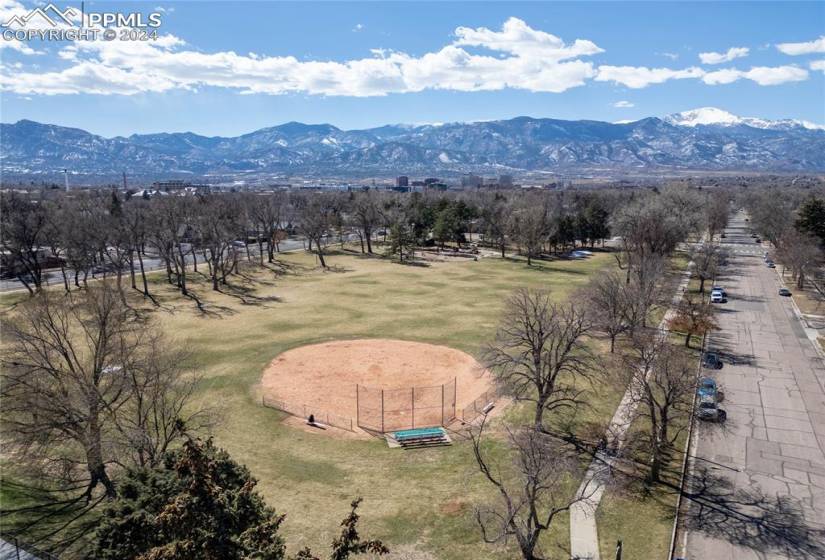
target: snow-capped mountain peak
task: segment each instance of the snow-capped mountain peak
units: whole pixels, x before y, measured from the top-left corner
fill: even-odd
[[[693,127],[700,125],[730,126],[743,125],[759,129],[780,130],[799,127],[811,130],[825,130],[825,126],[810,122],[790,119],[772,120],[750,117],[740,117],[724,110],[712,107],[703,107],[669,115],[664,118],[665,122],[676,126]]]
[[[704,107],[669,115],[664,120],[668,123],[679,126],[694,127],[698,125],[731,125],[742,124],[743,119],[733,114],[718,108],[710,107]]]

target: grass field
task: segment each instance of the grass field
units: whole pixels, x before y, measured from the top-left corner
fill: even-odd
[[[219,420],[213,434],[218,444],[251,469],[267,502],[287,517],[283,527],[291,551],[307,545],[323,555],[353,497],[360,496],[363,534],[383,539],[400,558],[446,559],[515,557],[514,550],[484,544],[473,518],[473,505],[492,496],[489,486],[479,477],[469,443],[458,440],[452,447],[411,452],[388,448],[382,440],[339,439],[323,434],[311,433],[283,424],[284,414],[261,406],[256,386],[267,363],[284,350],[315,342],[346,338],[395,338],[447,345],[475,355],[494,332],[506,297],[514,288],[527,286],[549,289],[559,301],[584,284],[595,270],[616,265],[611,255],[597,252],[587,260],[538,261],[530,268],[520,258],[436,263],[426,266],[407,266],[346,251],[333,251],[329,259],[333,270],[321,271],[310,253],[285,253],[277,270],[248,269],[249,279],[237,282],[224,293],[213,293],[205,277],[192,273],[188,284],[200,303],[182,297],[157,274],[150,285],[159,307],[135,298],[175,343],[191,352],[191,363],[203,379],[197,398],[200,403],[215,408]],[[610,492],[599,512],[600,536],[604,553],[616,544],[613,537],[639,533],[632,546],[640,557],[649,557],[666,547],[669,536],[668,511],[658,498],[644,499]],[[590,387],[589,406],[571,418],[576,429],[591,436],[612,417],[621,395],[609,383]],[[565,516],[558,518],[542,547],[554,557],[565,557],[569,544],[569,519]],[[532,413],[524,406],[512,405],[502,415],[509,421],[527,421]],[[493,453],[505,462],[504,446],[492,445]],[[570,477],[570,493],[577,487],[581,472]],[[6,305],[25,296],[18,294],[3,297]],[[605,341],[592,340],[598,351],[606,351]],[[649,520],[639,532],[639,518]]]
[[[362,519],[367,533],[385,540],[395,549],[441,558],[499,558],[503,552],[483,544],[471,518],[472,504],[488,491],[476,473],[469,444],[460,443],[450,448],[409,453],[388,449],[383,441],[346,441],[300,431],[281,424],[282,414],[259,406],[254,389],[264,367],[276,354],[299,345],[330,339],[369,337],[397,338],[443,344],[474,354],[494,332],[505,296],[518,286],[545,287],[562,299],[586,281],[590,272],[610,263],[610,256],[602,254],[585,261],[555,261],[528,268],[521,260],[482,259],[476,262],[437,263],[429,267],[413,267],[351,255],[334,255],[329,259],[338,272],[319,272],[311,255],[293,254],[284,259],[289,271],[256,291],[250,306],[235,298],[199,290],[218,317],[204,317],[193,311],[191,303],[166,297],[177,309],[163,315],[164,327],[190,349],[205,380],[201,396],[205,403],[221,403],[222,421],[215,438],[259,477],[261,490],[271,505],[288,515],[285,527],[293,548],[309,545],[321,551],[331,540],[351,498],[363,495]],[[560,524],[557,539],[566,541],[566,527]]]
[[[346,440],[305,432],[282,424],[284,414],[260,406],[256,389],[262,370],[278,353],[304,344],[333,339],[371,337],[395,338],[443,344],[475,355],[495,330],[504,299],[512,289],[522,286],[543,287],[561,299],[586,282],[590,273],[613,262],[612,256],[599,252],[588,260],[539,262],[530,268],[520,259],[481,259],[476,262],[434,263],[428,267],[408,266],[340,251],[329,256],[333,271],[321,272],[312,255],[298,252],[283,256],[281,271],[252,272],[255,281],[236,285],[226,294],[213,293],[205,279],[193,274],[188,283],[204,309],[173,291],[160,276],[153,276],[152,287],[160,307],[144,304],[173,341],[191,352],[193,366],[204,379],[197,397],[204,405],[216,406],[220,421],[215,431],[215,441],[252,470],[268,503],[287,516],[284,527],[291,551],[307,545],[323,554],[335,534],[352,498],[363,495],[362,516],[364,534],[383,539],[403,558],[503,558],[511,553],[483,543],[472,518],[472,506],[490,493],[477,472],[470,445],[461,441],[449,448],[410,452],[389,449],[382,440]],[[595,390],[594,408],[581,418],[608,419],[618,398]],[[545,546],[567,548],[569,530],[563,518]],[[518,406],[506,414],[520,415]],[[7,296],[6,304],[20,296]]]

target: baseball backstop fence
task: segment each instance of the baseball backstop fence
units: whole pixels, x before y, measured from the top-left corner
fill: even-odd
[[[388,389],[371,387],[359,384],[356,388],[357,407],[356,424],[363,429],[382,433],[400,430],[447,425],[456,418],[456,378],[446,383],[439,385]]]

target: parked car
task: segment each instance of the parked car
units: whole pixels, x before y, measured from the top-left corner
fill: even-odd
[[[756,238],[757,236],[757,234],[753,233],[751,233],[751,238]]]
[[[769,259],[769,254],[766,250],[763,255],[763,259],[766,263]]]
[[[722,296],[727,299],[727,292],[722,287],[718,286],[714,286],[711,288],[711,292],[721,292]]]
[[[721,238],[724,238],[722,239],[726,238],[726,234],[724,233],[722,233],[721,236]]]
[[[774,262],[770,260],[769,259],[766,263],[766,266],[769,268],[776,268]]]
[[[721,292],[712,292],[710,296],[710,303],[725,303],[726,301]]]
[[[757,237],[755,239],[755,243],[760,244],[761,242],[761,238]]]
[[[707,397],[712,397],[717,403],[719,399],[717,385],[714,379],[707,377],[700,379],[699,385],[697,390],[697,394],[700,399]]]
[[[703,367],[710,369],[720,369],[724,366],[718,355],[714,352],[705,352],[703,359]]]
[[[726,419],[726,415],[725,411],[719,408],[715,397],[706,396],[700,398],[697,413],[698,418],[702,420],[718,422],[722,422]]]
[[[778,294],[781,296],[788,297],[792,295],[791,291],[788,289],[783,287],[779,289]]]

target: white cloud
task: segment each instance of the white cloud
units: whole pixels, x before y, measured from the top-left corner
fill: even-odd
[[[605,51],[590,40],[576,39],[569,43],[550,33],[532,28],[519,18],[508,18],[499,29],[457,27],[452,41],[435,50],[418,55],[385,49],[375,49],[366,57],[347,60],[300,60],[292,56],[269,56],[255,53],[241,54],[231,51],[207,52],[190,47],[181,38],[168,34],[150,42],[120,41],[80,41],[64,46],[53,56],[48,71],[35,67],[15,68],[7,64],[0,67],[0,90],[26,95],[98,94],[128,95],[177,89],[195,91],[204,87],[226,88],[245,94],[278,95],[292,93],[316,95],[365,97],[430,90],[445,90],[469,92],[509,89],[557,93],[584,85],[591,80],[616,83],[635,89],[676,79],[702,79],[709,84],[731,83],[740,79],[749,79],[761,85],[771,85],[807,78],[807,71],[793,66],[773,68],[753,68],[746,72],[733,69],[724,69],[709,73],[697,66],[681,69],[602,65],[597,67],[585,58]],[[17,0],[0,0],[0,17],[11,10],[25,10]],[[30,54],[38,54],[30,46],[11,43],[2,46]]]
[[[679,58],[679,54],[670,52],[662,52],[660,53],[656,53],[658,54],[669,59],[674,61],[678,59]]]
[[[614,102],[613,107],[618,108],[631,108],[636,107],[634,103],[628,101],[622,100],[623,101]]]
[[[702,63],[707,64],[719,64],[732,61],[737,58],[746,57],[749,53],[749,49],[745,47],[732,47],[724,53],[710,52],[705,52],[698,55]]]
[[[295,92],[324,95],[371,96],[436,89],[460,91],[488,91],[509,88],[540,92],[561,92],[584,84],[595,75],[593,64],[577,58],[603,51],[591,41],[577,40],[568,45],[556,36],[530,28],[525,22],[510,17],[499,31],[482,28],[457,27],[454,41],[439,50],[417,57],[394,51],[376,51],[372,57],[345,61],[300,61],[291,56],[240,55],[232,51],[209,53],[183,49],[184,41],[168,34],[151,43],[110,41],[79,42],[62,50],[58,56],[72,65],[67,68],[44,73],[21,72],[8,75],[0,72],[0,88],[23,94],[57,94],[72,93],[127,94],[174,89],[192,89],[203,86],[230,88],[243,93],[281,94]],[[479,47],[494,51],[495,55],[474,53],[464,47]]]
[[[811,70],[820,71],[825,72],[825,59],[821,60],[817,60],[810,62],[809,66]]]
[[[554,61],[558,61],[601,53],[605,51],[589,40],[578,39],[568,46],[560,38],[548,33],[533,29],[523,21],[517,18],[511,17],[503,25],[501,31],[493,31],[484,27],[475,29],[464,27],[460,27],[455,30],[456,39],[452,45],[461,46],[483,47],[494,51],[498,51],[520,56],[528,55],[538,57],[545,57]]]
[[[718,85],[729,84],[741,79],[747,79],[756,83],[761,86],[771,86],[791,82],[803,81],[807,79],[809,75],[805,69],[794,66],[780,66],[778,67],[753,67],[749,70],[745,71],[734,69],[724,69],[705,74],[702,79],[706,84],[713,85]]]
[[[352,30],[354,32],[359,32],[363,30],[365,26],[363,24],[359,23],[357,23]]]
[[[802,55],[816,53],[821,53],[825,52],[825,34],[817,39],[808,42],[790,43],[785,43],[777,44],[776,47],[779,51],[787,55]]]
[[[665,68],[654,68],[627,66],[613,66],[605,65],[598,67],[598,72],[595,78],[596,81],[611,81],[633,89],[643,88],[653,84],[662,83],[672,79],[702,78],[704,71],[696,66],[680,70]]]

